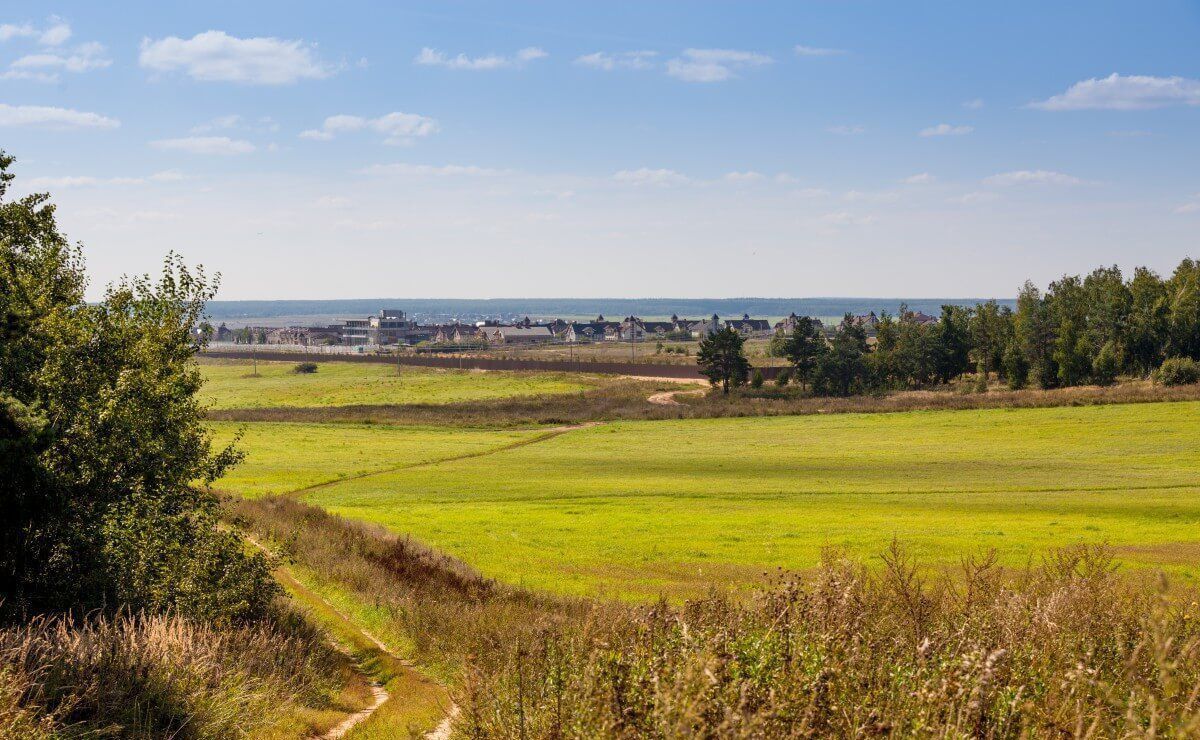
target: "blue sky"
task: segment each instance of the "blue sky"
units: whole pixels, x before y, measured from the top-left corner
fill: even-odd
[[[533,296],[1011,296],[1026,277],[1040,283],[1101,264],[1148,265],[1167,272],[1200,241],[1200,2],[981,3],[792,2],[771,3],[367,3],[10,3],[0,13],[0,145],[18,158],[18,189],[52,191],[70,237],[84,242],[96,293],[121,274],[153,269],[168,248],[223,274],[222,298]]]

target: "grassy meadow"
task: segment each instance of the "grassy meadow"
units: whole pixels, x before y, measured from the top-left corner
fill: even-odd
[[[285,492],[334,481],[302,494],[303,499],[350,518],[379,523],[459,557],[486,575],[516,584],[563,593],[646,597],[698,593],[712,584],[760,580],[765,569],[813,567],[827,545],[870,558],[897,536],[925,563],[955,563],[961,555],[996,547],[1004,564],[1021,565],[1049,549],[1081,542],[1111,542],[1122,561],[1155,565],[1190,575],[1200,553],[1200,402],[1075,407],[613,422],[558,433],[366,425],[250,424],[243,444],[248,460],[218,487],[247,495]],[[238,425],[218,424],[221,435],[230,435]],[[411,468],[408,462],[445,461]]]
[[[444,404],[546,394],[578,392],[593,387],[581,375],[447,370],[404,366],[398,374],[396,366],[375,363],[320,362],[316,373],[296,374],[293,362],[257,362],[257,377],[252,362],[204,359],[200,366],[206,382],[201,393],[202,398],[211,409],[325,407],[356,405],[400,404]]]

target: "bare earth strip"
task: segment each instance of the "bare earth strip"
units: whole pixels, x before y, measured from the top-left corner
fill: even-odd
[[[374,634],[358,625],[347,615],[326,598],[303,585],[287,568],[281,566],[276,571],[276,576],[294,593],[309,601],[318,601],[346,627],[390,658],[396,670],[409,673],[423,682],[426,678],[413,670],[411,662],[401,657]],[[369,683],[372,696],[371,705],[351,714],[339,724],[321,736],[323,740],[339,740],[360,724],[368,719],[387,702],[393,698],[384,686],[376,685],[364,671],[359,674]],[[425,735],[427,740],[449,740],[453,721],[459,712],[459,707],[451,702],[442,721],[431,731]],[[255,547],[270,556],[270,550],[251,536],[246,534],[246,539]]]
[[[668,406],[676,406],[680,405],[676,398],[677,395],[697,395],[706,392],[702,389],[682,391],[668,391],[656,393],[648,397],[647,401],[652,404]]]

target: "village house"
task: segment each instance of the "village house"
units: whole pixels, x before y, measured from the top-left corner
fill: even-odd
[[[595,321],[597,322],[568,323],[565,331],[562,336],[565,341],[575,343],[588,343],[605,341],[609,330],[614,322]]]
[[[772,333],[773,329],[769,321],[764,319],[751,319],[748,314],[744,314],[742,318],[737,320],[725,320],[725,326],[734,330],[744,337],[763,337],[768,336]]]
[[[789,334],[793,332],[800,318],[795,312],[791,312],[789,315],[774,325],[775,331]],[[824,328],[823,323],[818,319],[809,317],[815,328],[819,331]]]
[[[486,326],[478,328],[484,339],[490,344],[530,344],[551,342],[554,338],[549,329],[543,326]]]
[[[715,312],[710,319],[698,321],[689,326],[688,329],[694,339],[704,339],[713,334],[721,330],[720,319]]]

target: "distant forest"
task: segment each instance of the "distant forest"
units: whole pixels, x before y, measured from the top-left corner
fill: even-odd
[[[212,321],[284,317],[358,316],[372,314],[385,307],[405,310],[413,318],[437,316],[490,316],[520,314],[538,317],[589,317],[601,314],[611,317],[634,315],[642,317],[666,317],[671,315],[698,318],[717,314],[722,317],[749,315],[756,317],[782,317],[793,313],[818,317],[840,317],[846,313],[857,314],[886,311],[896,315],[902,303],[910,310],[939,315],[943,305],[973,306],[988,299],[982,298],[748,298],[694,298],[579,298],[416,299],[402,298],[376,298],[329,300],[281,300],[209,301],[207,311]],[[996,299],[999,304],[1015,308],[1015,299]]]

